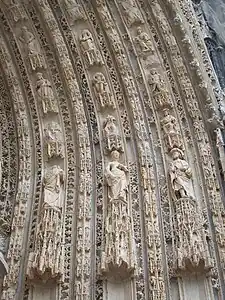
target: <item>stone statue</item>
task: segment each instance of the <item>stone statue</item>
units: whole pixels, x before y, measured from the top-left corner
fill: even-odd
[[[179,148],[175,148],[170,151],[173,160],[171,163],[169,167],[170,180],[172,189],[174,193],[176,199],[190,197],[191,199],[195,199],[195,198],[192,181],[192,173],[190,168],[187,162],[183,159],[182,159],[184,155],[182,150],[178,149]]]
[[[45,138],[47,145],[47,155],[49,159],[55,157],[59,157],[63,158],[64,156],[64,151],[63,138],[62,131],[58,123],[54,122],[52,122],[48,124],[46,129],[45,130]]]
[[[95,95],[101,108],[103,108],[107,106],[111,106],[114,108],[115,106],[112,95],[110,91],[109,86],[104,75],[101,73],[99,72],[95,74],[93,78],[93,87]]]
[[[20,41],[26,45],[28,52],[28,56],[32,70],[36,70],[38,68],[46,68],[46,64],[45,63],[44,58],[41,53],[41,50],[38,42],[32,33],[28,31],[27,27],[23,25],[22,30],[22,34],[20,37]]]
[[[130,213],[128,207],[128,180],[127,175],[128,171],[127,167],[118,162],[120,154],[116,150],[111,153],[112,161],[108,163],[105,173],[108,189],[108,199],[105,226],[105,247],[102,254],[101,269],[102,273],[108,277],[117,280],[125,279],[129,278],[134,269],[134,261],[135,261],[133,248],[131,220]]]
[[[68,13],[69,17],[72,23],[73,22],[80,20],[85,20],[87,19],[85,15],[84,11],[81,5],[77,3],[77,0],[64,0],[66,9]]]
[[[105,174],[106,179],[109,189],[109,194],[108,194],[110,201],[113,200],[120,200],[127,201],[128,184],[128,180],[127,175],[128,171],[127,167],[123,165],[118,162],[120,155],[118,151],[114,150],[111,154],[112,161],[108,163]]]
[[[90,31],[86,29],[84,30],[83,30],[81,35],[80,38],[80,42],[81,48],[84,54],[85,59],[88,66],[89,67],[95,64],[103,64],[100,54],[95,45],[93,37]]]
[[[49,112],[53,112],[58,113],[58,108],[56,100],[54,96],[53,90],[50,81],[47,79],[43,78],[43,74],[39,72],[37,75],[36,89],[39,97],[42,102],[43,112],[45,114]]]
[[[122,151],[122,144],[121,137],[118,132],[118,129],[116,125],[116,120],[113,116],[109,115],[108,115],[103,124],[104,128],[103,129],[103,133],[104,137],[105,145],[106,150],[111,152],[112,150]]]
[[[64,171],[59,166],[55,165],[46,170],[43,183],[44,190],[42,210],[40,214],[38,226],[36,234],[35,245],[34,250],[29,255],[29,260],[27,270],[27,274],[30,280],[37,279],[43,280],[44,282],[51,279],[59,280],[63,272],[63,268],[62,233],[63,235],[62,226],[62,201],[61,197],[62,187],[64,180]]]
[[[151,39],[148,34],[141,29],[141,27],[138,27],[137,30],[137,36],[135,37],[135,41],[138,45],[142,53],[147,53],[149,52],[153,54],[154,52],[153,43],[152,45]]]
[[[24,9],[22,5],[16,0],[2,0],[3,2],[7,7],[7,8],[9,11],[13,20],[13,21],[17,22],[24,19],[27,19],[27,17]]]
[[[176,118],[172,115],[171,115],[167,109],[165,110],[164,111],[164,117],[161,121],[161,124],[163,129],[165,140],[166,145],[169,151],[174,148],[183,148],[181,137],[181,136],[178,129],[177,122]]]
[[[133,0],[120,0],[121,5],[123,9],[124,13],[125,16],[128,24],[128,26],[132,26],[135,23],[144,23],[143,17],[142,17],[140,12]]]
[[[167,107],[171,107],[171,101],[169,95],[168,90],[166,86],[165,82],[162,78],[160,74],[154,69],[152,69],[150,73],[149,83],[156,107],[156,108],[161,109]]]
[[[44,203],[48,204],[49,206],[56,207],[61,207],[61,202],[60,195],[62,183],[64,182],[64,172],[59,166],[55,165],[53,166],[48,168],[45,173],[43,185],[44,187]]]

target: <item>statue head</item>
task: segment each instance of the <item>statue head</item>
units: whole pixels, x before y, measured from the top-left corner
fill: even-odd
[[[111,152],[111,156],[112,160],[116,161],[119,160],[120,156],[120,153],[116,150],[115,150]]]
[[[84,41],[88,39],[94,40],[93,39],[91,32],[87,29],[86,29],[82,31],[80,38],[81,42],[83,39]]]
[[[94,81],[97,82],[101,81],[105,81],[105,77],[104,76],[101,72],[97,72],[94,76]]]
[[[142,31],[141,27],[138,27],[137,29],[137,33],[138,35],[142,33]]]
[[[27,32],[28,30],[26,26],[23,26],[22,28],[22,32]]]
[[[171,157],[172,155],[173,160],[175,160],[179,158],[183,158],[184,155],[183,151],[178,148],[174,148],[170,151]]]
[[[115,123],[116,120],[113,116],[109,115],[106,117],[105,124],[110,123]]]
[[[39,71],[36,75],[38,80],[42,79],[43,77],[42,73],[40,72]]]

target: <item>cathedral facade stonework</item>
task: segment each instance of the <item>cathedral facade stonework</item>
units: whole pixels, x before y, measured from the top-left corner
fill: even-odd
[[[225,68],[225,43],[222,12],[225,6],[218,0],[220,12],[210,0],[32,0],[0,0],[0,240],[0,300],[225,300],[225,186],[224,182],[225,170]]]

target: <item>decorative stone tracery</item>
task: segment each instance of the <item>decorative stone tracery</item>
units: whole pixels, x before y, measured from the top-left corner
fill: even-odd
[[[40,294],[40,288],[44,287],[43,300],[53,297],[62,300],[76,298],[81,300],[113,298],[142,300],[147,299],[177,299],[192,295],[192,291],[199,286],[206,299],[213,299],[211,289],[219,300],[224,284],[221,274],[224,270],[225,255],[224,246],[224,211],[218,170],[225,171],[223,127],[220,117],[222,93],[218,87],[199,34],[199,29],[188,0],[163,1],[159,0],[145,1],[125,0],[103,1],[64,0],[2,1],[0,5],[1,26],[0,53],[0,66],[3,75],[0,79],[1,136],[2,140],[0,149],[1,171],[0,205],[4,208],[3,216],[0,221],[0,233],[3,248],[0,241],[0,259],[7,274],[4,279],[2,299],[37,299]],[[196,276],[196,283],[187,283],[187,276]],[[28,254],[22,255],[22,248]]]

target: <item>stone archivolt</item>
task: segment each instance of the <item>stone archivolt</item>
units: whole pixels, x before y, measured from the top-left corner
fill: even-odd
[[[222,289],[218,286],[215,290],[214,281],[224,283],[221,275],[225,266],[224,213],[218,166],[224,174],[225,166],[223,125],[218,116],[218,95],[222,93],[212,85],[214,75],[201,43],[201,37],[196,33],[197,23],[189,7],[191,1],[165,1],[165,6],[158,0],[146,1],[124,0],[107,1],[47,0],[2,1],[0,5],[1,32],[0,45],[0,97],[2,142],[0,151],[1,167],[0,205],[2,213],[0,224],[0,276],[4,276],[1,299],[38,299],[43,286],[43,300],[52,299],[114,299],[172,299],[171,290],[176,290],[175,300],[189,297],[198,284],[204,292],[205,299],[220,298]],[[186,276],[197,276],[199,281],[188,286]],[[201,55],[191,45],[194,40]],[[215,154],[217,150],[219,155],[219,167]],[[211,140],[215,140],[213,156]],[[170,13],[174,23],[166,16]],[[191,28],[192,34],[187,30],[186,24]],[[210,122],[205,122],[205,112]],[[181,290],[185,290],[186,295],[181,295]]]

